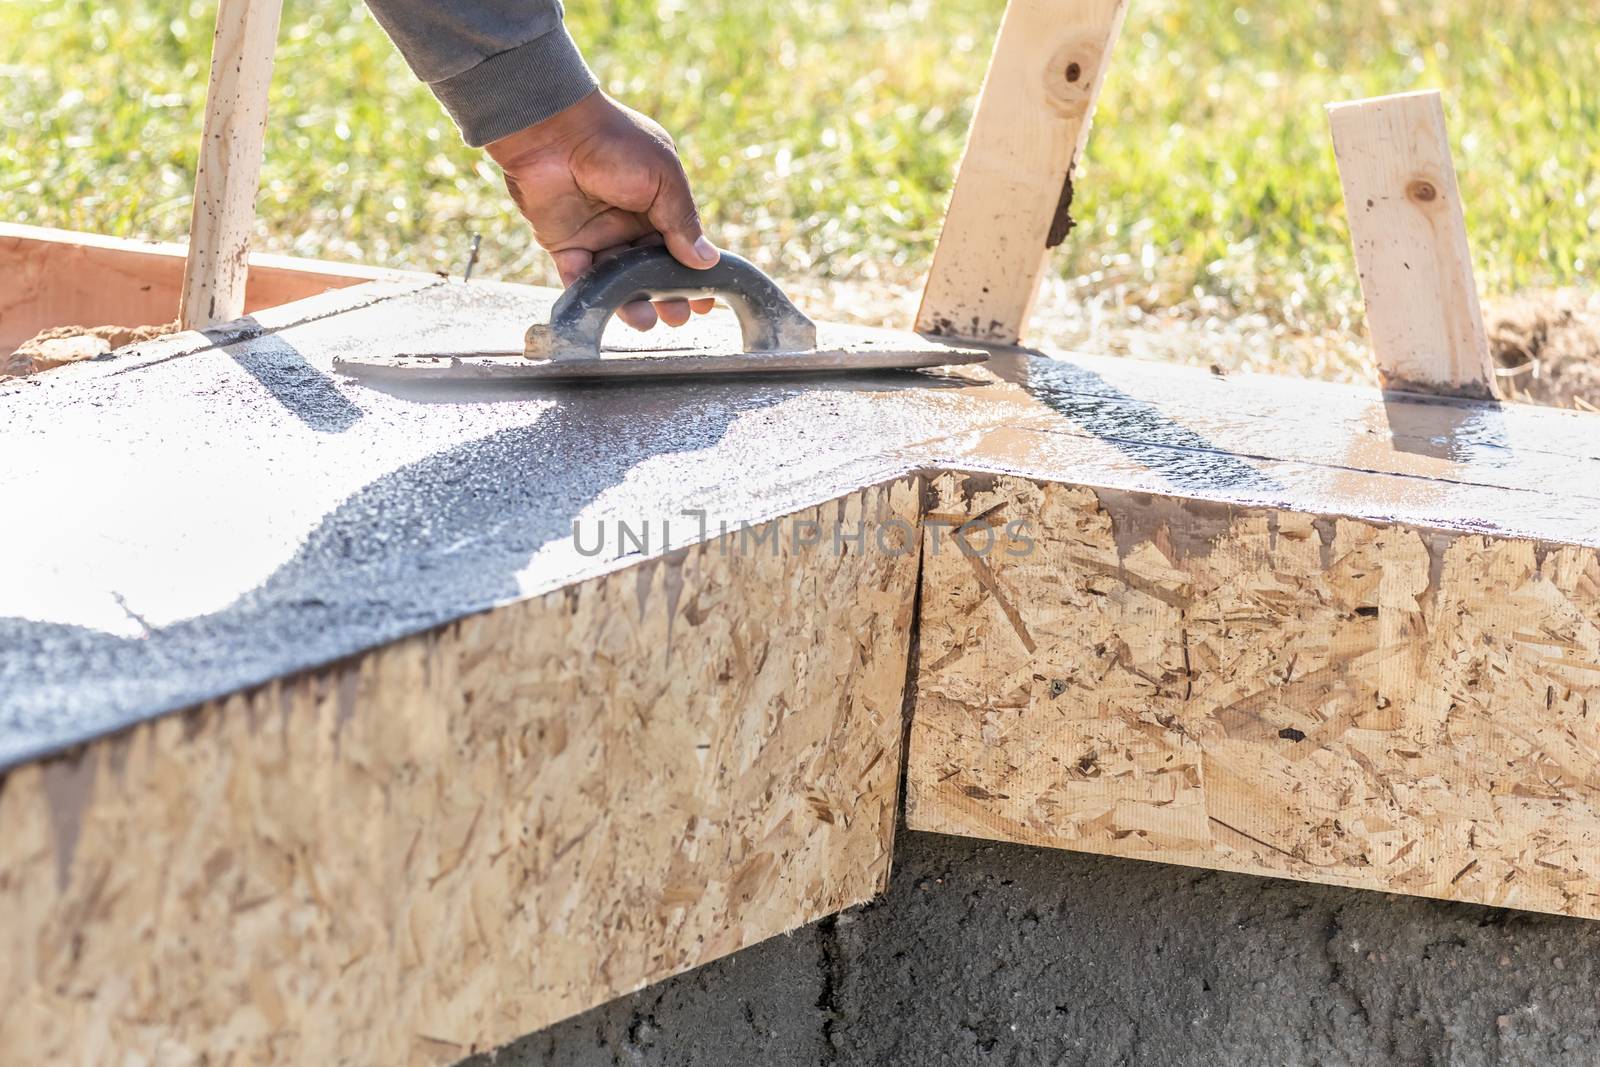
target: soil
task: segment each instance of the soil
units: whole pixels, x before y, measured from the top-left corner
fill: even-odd
[[[1509,399],[1600,412],[1600,294],[1586,294],[1571,290],[1530,293],[1498,301],[1486,309],[1485,319],[1503,396]]]
[[[1142,308],[1135,294],[1113,290],[1089,294],[1068,280],[1047,278],[1028,325],[1028,342],[1042,347],[1084,351],[1208,367],[1216,374],[1247,371],[1377,385],[1368,339],[1359,321],[1350,329],[1303,333],[1259,314],[1241,314],[1220,308]],[[1600,293],[1571,290],[1531,290],[1518,295],[1485,301],[1484,317],[1503,397],[1511,401],[1600,411]],[[917,290],[888,284],[843,284],[786,278],[785,289],[812,316],[867,325],[902,325],[915,314]]]
[[[178,331],[178,323],[174,321],[166,324],[139,327],[70,325],[46,329],[23,343],[12,353],[0,360],[0,378],[29,375],[77,361],[92,359],[127,345],[149,340]]]

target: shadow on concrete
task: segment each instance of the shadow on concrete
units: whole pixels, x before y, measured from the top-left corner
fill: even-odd
[[[1131,459],[1165,479],[1174,490],[1185,493],[1205,493],[1228,490],[1267,495],[1282,492],[1281,484],[1232,452],[1217,447],[1201,434],[1179,423],[1153,403],[1131,396],[1088,368],[1028,351],[992,357],[989,367],[997,376],[1022,388],[1042,404]]]
[[[252,376],[284,409],[314,431],[325,433],[341,433],[350,429],[361,417],[362,411],[339,391],[330,377],[307,361],[299,351],[277,335],[258,337],[250,346],[226,350],[234,362]]]
[[[699,464],[741,415],[780,403],[817,386],[817,379],[779,378],[630,383],[626,389],[598,385],[505,389],[498,383],[446,388],[410,386],[393,394],[420,404],[548,400],[537,420],[440,451],[365,484],[322,518],[297,551],[263,582],[217,612],[153,628],[129,611],[131,637],[79,626],[0,616],[0,769],[195,703],[428,629],[522,594],[518,575],[541,548],[573,536],[573,518],[647,459],[693,452]],[[349,433],[363,417],[362,411],[288,342],[273,336],[255,339],[245,353],[228,353],[292,416],[319,433]],[[827,389],[882,392],[963,387],[961,383],[923,374],[893,372],[824,380]],[[747,476],[752,454],[745,448],[732,456],[728,479]],[[774,470],[783,464],[794,440],[771,441]]]

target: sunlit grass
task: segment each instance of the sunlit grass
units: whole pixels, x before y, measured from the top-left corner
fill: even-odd
[[[1145,305],[1263,313],[1273,321],[1312,330],[1351,323],[1358,301],[1322,103],[1432,85],[1445,91],[1483,288],[1588,282],[1600,258],[1600,17],[1558,0],[1417,5],[1390,0],[1244,5],[1206,0],[1135,0],[1103,99],[1075,209],[1082,222],[1055,260],[1058,271]],[[754,0],[571,2],[568,22],[611,92],[659,119],[677,137],[715,237],[786,274],[912,282],[927,264],[1002,0],[808,0],[789,4]],[[271,250],[459,272],[471,232],[483,232],[485,271],[539,281],[551,276],[504,198],[495,170],[467,148],[358,2],[287,0],[278,58],[256,244]],[[0,0],[0,218],[124,235],[183,239],[214,7],[138,0]]]

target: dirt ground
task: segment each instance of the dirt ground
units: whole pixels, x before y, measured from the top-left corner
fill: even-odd
[[[1501,301],[1486,310],[1486,323],[1503,393],[1509,398],[1550,405],[1600,411],[1600,295],[1566,290],[1520,296]]]
[[[77,361],[94,358],[127,345],[149,340],[176,331],[179,325],[175,321],[167,324],[140,327],[68,325],[44,330],[28,340],[0,361],[0,378],[29,375]]]
[[[901,830],[895,841],[894,871],[887,896],[591,1010],[459,1067],[747,1067],[1284,1067],[1593,1067],[1600,1038],[1600,925],[1589,921]]]
[[[1207,367],[1221,374],[1242,371],[1297,375],[1317,379],[1377,384],[1363,325],[1319,333],[1299,332],[1259,314],[1200,314],[1145,310],[1112,294],[1087,298],[1067,281],[1047,280],[1034,310],[1026,342],[1035,347],[1096,352]],[[1484,317],[1504,396],[1512,400],[1600,411],[1600,293],[1558,290],[1532,292],[1484,302]],[[785,288],[812,316],[871,325],[902,325],[914,316],[918,294],[914,288],[827,286],[812,282],[790,282]]]

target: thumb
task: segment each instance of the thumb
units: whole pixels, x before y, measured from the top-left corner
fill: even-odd
[[[675,160],[659,177],[656,195],[646,212],[649,222],[663,236],[667,248],[678,261],[693,268],[705,269],[715,265],[720,255],[715,246],[704,236],[697,208],[683,168]]]

